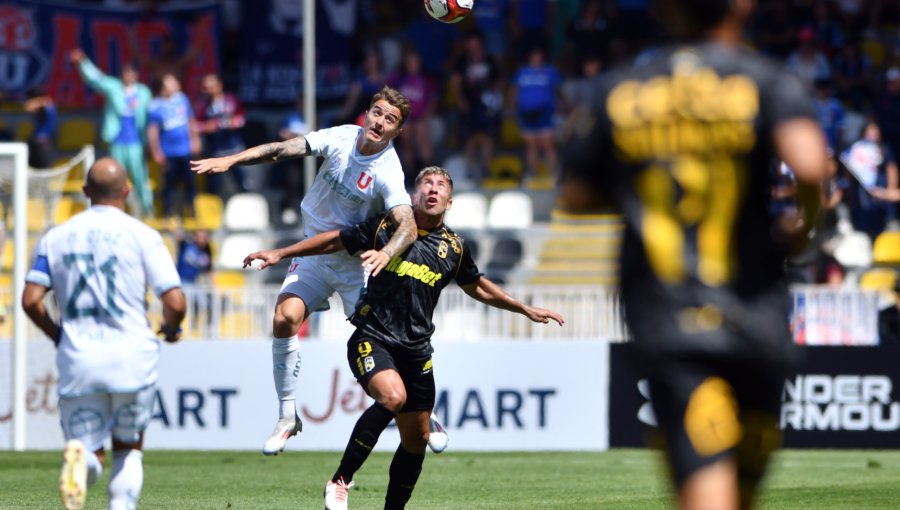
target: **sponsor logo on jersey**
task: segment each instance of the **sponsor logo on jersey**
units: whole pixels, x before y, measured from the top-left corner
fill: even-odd
[[[428,359],[423,365],[421,373],[426,374],[432,371],[433,367],[433,364],[432,359]]]
[[[442,274],[434,272],[427,264],[418,264],[404,260],[398,256],[391,259],[385,269],[400,276],[408,276],[418,280],[432,287],[442,278]]]
[[[373,357],[371,356],[367,356],[364,360],[364,366],[365,370],[367,373],[372,371],[375,367],[375,361]]]
[[[441,241],[441,242],[438,247],[437,253],[440,258],[446,258],[448,251],[448,245],[445,241]]]
[[[363,204],[365,200],[363,197],[356,195],[354,191],[344,185],[331,173],[324,173],[323,178],[329,185],[331,187],[335,194],[358,204]]]

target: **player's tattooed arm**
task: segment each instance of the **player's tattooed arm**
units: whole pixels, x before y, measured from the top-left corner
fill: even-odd
[[[390,212],[392,219],[397,226],[396,230],[386,245],[380,250],[371,250],[364,252],[361,256],[364,269],[373,276],[377,275],[388,263],[393,257],[403,252],[412,245],[416,238],[417,230],[412,208],[408,205],[401,205],[392,208]]]
[[[309,153],[308,145],[303,135],[285,141],[265,144],[253,147],[234,155],[215,158],[211,158],[190,162],[192,171],[202,174],[207,173],[220,173],[228,170],[235,165],[252,165],[286,160],[300,157]]]
[[[301,135],[294,138],[280,142],[269,143],[248,149],[234,156],[235,159],[234,164],[238,164],[251,165],[255,164],[279,161],[301,157],[307,154],[307,143],[304,137]]]

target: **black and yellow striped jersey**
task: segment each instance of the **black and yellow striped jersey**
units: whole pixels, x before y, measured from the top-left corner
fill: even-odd
[[[583,183],[622,211],[626,225],[621,258],[620,279],[629,324],[637,338],[719,330],[726,310],[777,296],[763,307],[785,312],[776,329],[786,332],[787,301],[783,249],[774,242],[771,233],[769,166],[775,157],[774,132],[779,123],[796,118],[817,118],[811,96],[792,75],[750,50],[711,43],[663,47],[642,58],[639,64],[611,72],[602,83],[594,123],[584,126],[569,148],[564,165],[564,178]]]
[[[481,275],[472,257],[464,248],[462,239],[444,224],[430,231],[419,230],[417,239],[406,252],[392,258],[385,268],[375,277],[370,277],[350,321],[366,334],[374,336],[386,344],[417,354],[427,354],[432,352],[430,340],[435,328],[431,318],[441,292],[452,280],[461,286],[476,282]],[[348,252],[355,253],[371,249],[380,249],[387,244],[397,227],[389,216],[377,217],[340,232],[341,241]]]

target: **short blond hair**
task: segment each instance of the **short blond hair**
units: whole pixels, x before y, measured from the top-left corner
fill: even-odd
[[[449,183],[451,193],[453,189],[453,180],[449,173],[443,168],[438,166],[429,166],[422,169],[417,175],[415,179],[415,186],[418,186],[423,178],[429,175],[438,175],[442,177]]]

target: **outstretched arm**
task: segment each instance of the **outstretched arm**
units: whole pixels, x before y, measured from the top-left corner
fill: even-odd
[[[388,263],[390,259],[408,249],[416,241],[417,229],[412,208],[408,205],[400,205],[392,208],[390,212],[392,219],[398,227],[386,245],[380,250],[368,250],[361,255],[363,265],[372,276],[377,275]]]
[[[243,267],[248,268],[254,260],[260,260],[264,262],[258,267],[259,271],[271,265],[276,264],[285,258],[334,253],[344,248],[338,229],[318,234],[287,247],[255,252],[248,255],[244,260]]]
[[[191,161],[191,169],[198,173],[220,173],[226,171],[235,165],[252,165],[298,158],[309,153],[305,137],[301,135],[285,141],[265,144],[247,149],[235,155]]]
[[[464,293],[481,302],[497,308],[514,312],[524,315],[534,322],[548,323],[551,319],[562,326],[565,320],[558,313],[548,310],[527,305],[506,294],[500,287],[482,275],[476,282],[463,286]]]

